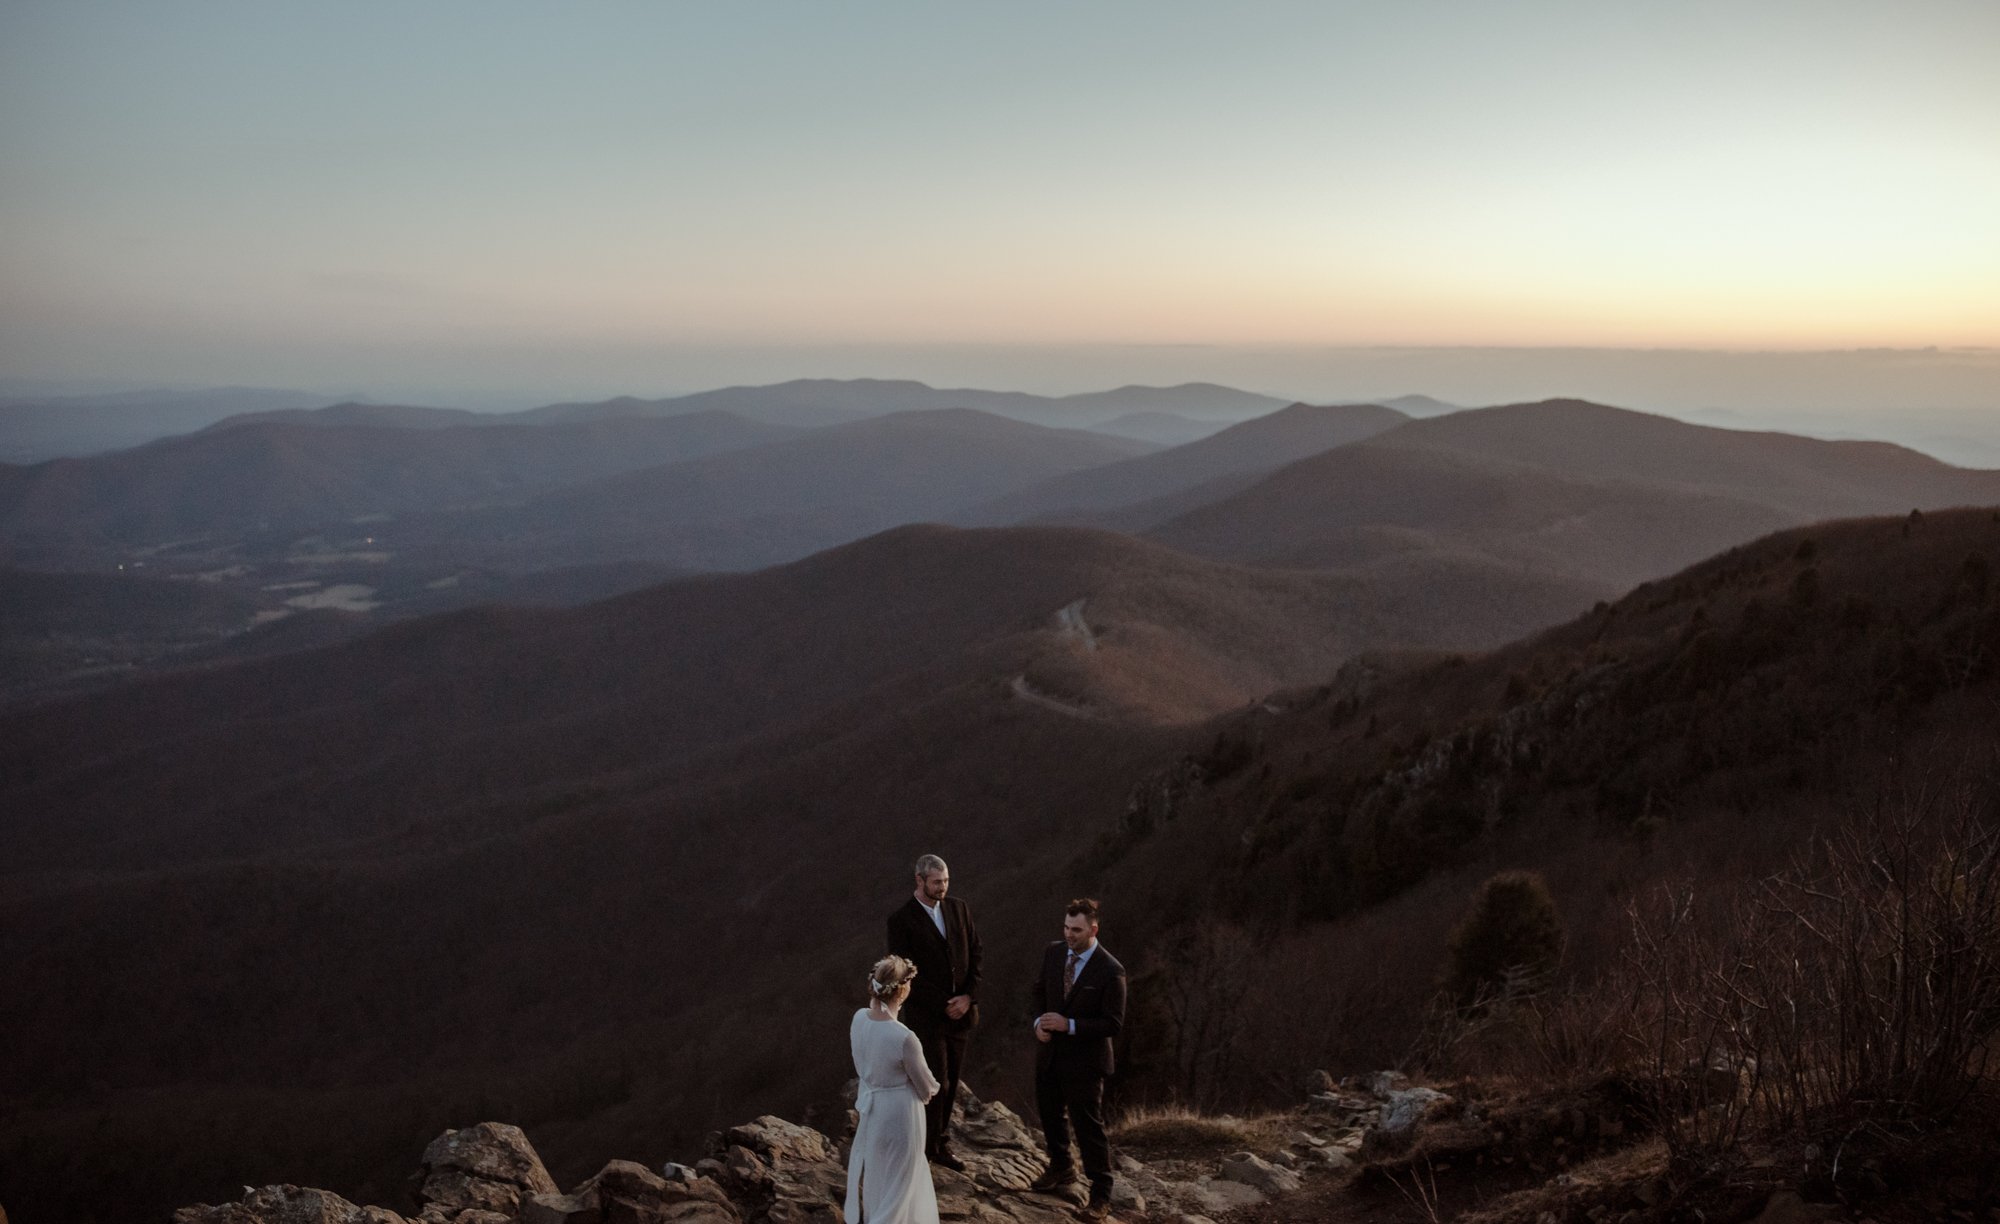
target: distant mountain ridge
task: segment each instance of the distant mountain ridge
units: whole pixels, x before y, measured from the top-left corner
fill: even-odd
[[[230,416],[284,410],[305,410],[327,405],[337,397],[301,392],[230,387],[191,392],[124,392],[105,395],[34,397],[0,401],[0,463],[34,463],[62,457],[77,457],[139,445],[161,437],[198,430]]]
[[[857,379],[853,380],[803,379],[769,386],[739,386],[656,400],[623,397],[609,401],[549,405],[520,415],[527,420],[569,420],[632,415],[670,415],[690,411],[721,409],[761,420],[794,425],[823,425],[900,412],[963,408],[1059,427],[1084,427],[1097,420],[1146,411],[1235,418],[1266,412],[1283,405],[1284,401],[1213,384],[1193,383],[1170,387],[1127,386],[1108,391],[1053,397],[965,388],[941,389],[913,380]]]
[[[515,423],[512,414],[474,412],[464,409],[344,401],[324,407],[279,409],[238,414],[225,418],[206,428],[213,430],[259,424],[284,424],[320,427],[360,425],[420,429],[434,429]]]
[[[295,530],[367,516],[528,497],[535,491],[661,463],[777,441],[795,432],[715,412],[660,420],[610,420],[551,427],[493,426],[469,429],[410,429],[377,425],[304,425],[285,420],[218,427],[112,454],[19,467],[0,466],[0,554],[57,566],[125,546],[213,534]]]
[[[1426,418],[1292,464],[1247,488],[1185,511],[1147,532],[1149,538],[1202,555],[1277,565],[1350,569],[1409,564],[1426,557],[1484,558],[1492,563],[1580,581],[1607,595],[1768,532],[1814,520],[2000,503],[2000,472],[1959,469],[1891,444],[1824,442],[1795,436],[1722,430],[1576,400],[1553,400]]]
[[[1205,438],[1164,451],[1052,479],[982,506],[965,518],[969,522],[992,524],[1033,520],[1088,521],[1089,512],[1167,496],[1225,478],[1265,472],[1305,457],[1376,435],[1407,422],[1406,415],[1372,404],[1316,406],[1301,403],[1234,425]]]
[[[570,562],[642,559],[691,569],[742,570],[786,562],[903,524],[943,518],[967,505],[1054,475],[1091,469],[1153,449],[1148,444],[1084,431],[1054,429],[971,409],[933,409],[890,414],[812,430],[769,445],[648,469],[545,495],[520,506],[409,520],[390,532],[398,547],[514,569],[537,568],[558,556]]]

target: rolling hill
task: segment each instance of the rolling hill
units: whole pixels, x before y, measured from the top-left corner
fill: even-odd
[[[1309,456],[1384,432],[1408,421],[1401,413],[1373,405],[1318,406],[1297,404],[1162,452],[1059,477],[992,501],[969,512],[964,521],[989,524],[1031,521],[1091,521],[1091,512],[1165,497],[1216,481],[1268,472]]]
[[[454,515],[432,515],[398,524],[383,537],[401,553],[523,570],[584,561],[649,560],[689,569],[739,570],[780,563],[905,523],[940,519],[961,508],[1060,474],[1092,468],[1149,450],[1145,443],[1077,430],[1056,430],[972,410],[948,409],[899,413],[816,430],[775,444],[642,471],[535,499],[517,507]]]
[[[619,420],[562,426],[419,429],[349,425],[247,424],[205,431],[114,454],[0,469],[0,550],[20,562],[53,567],[101,563],[121,550],[193,537],[281,532],[421,509],[520,500],[536,492],[648,466],[772,442],[792,435],[787,429],[715,413],[660,420]]]
[[[1577,401],[1550,401],[1427,418],[1293,464],[1248,488],[1183,512],[1147,533],[1163,543],[1198,554],[1277,565],[1340,568],[1414,565],[1428,558],[1476,559],[1588,584],[1601,598],[1772,530],[1820,519],[2000,502],[2000,473],[1958,469],[1890,444],[1819,441],[1787,435],[1728,431]]]

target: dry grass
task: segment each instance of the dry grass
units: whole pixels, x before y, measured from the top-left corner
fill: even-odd
[[[1192,1151],[1259,1149],[1284,1146],[1292,1131],[1299,1129],[1296,1115],[1285,1113],[1269,1113],[1245,1117],[1223,1114],[1210,1114],[1182,1105],[1140,1105],[1124,1111],[1109,1129],[1115,1144],[1163,1155]]]
[[[1120,1145],[1149,1148],[1177,1148],[1203,1146],[1241,1145],[1252,1139],[1253,1129],[1241,1119],[1229,1116],[1212,1116],[1184,1106],[1144,1106],[1128,1111],[1111,1128],[1111,1138]]]

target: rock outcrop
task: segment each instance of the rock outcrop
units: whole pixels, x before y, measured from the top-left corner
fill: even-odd
[[[678,1165],[667,1165],[660,1175],[633,1161],[615,1160],[568,1194],[541,1193],[531,1197],[522,1207],[519,1224],[741,1224],[739,1209],[715,1181]]]
[[[490,1122],[443,1133],[427,1147],[411,1184],[416,1216],[355,1204],[327,1191],[280,1185],[248,1190],[238,1203],[182,1208],[174,1224],[845,1224],[846,1154],[842,1142],[812,1127],[765,1115],[713,1135],[696,1167],[667,1162],[656,1170],[628,1160],[615,1160],[565,1194],[558,1186],[519,1127]],[[1387,1072],[1334,1085],[1330,1075],[1314,1075],[1289,1144],[1269,1153],[1238,1151],[1202,1168],[1153,1168],[1129,1156],[1120,1157],[1113,1210],[1177,1224],[1196,1224],[1297,1191],[1305,1175],[1346,1170],[1365,1141],[1393,1133],[1406,1139],[1451,1098]],[[963,1173],[933,1167],[941,1219],[952,1224],[1076,1224],[1079,1197],[1036,1193],[1029,1188],[1046,1167],[1040,1136],[1007,1106],[961,1087],[953,1129],[953,1147],[966,1166]]]
[[[273,1185],[260,1188],[247,1188],[242,1199],[234,1203],[185,1207],[175,1212],[173,1224],[407,1224],[403,1216],[379,1207],[360,1207],[331,1192],[288,1185]]]
[[[489,1122],[443,1133],[424,1150],[420,1170],[413,1179],[421,1219],[439,1224],[497,1224],[486,1216],[497,1216],[507,1224],[519,1219],[523,1203],[537,1194],[556,1194],[559,1189],[522,1131],[511,1125]]]

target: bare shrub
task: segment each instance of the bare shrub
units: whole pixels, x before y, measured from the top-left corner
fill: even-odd
[[[1234,927],[1203,924],[1178,930],[1165,940],[1164,971],[1161,975],[1162,1002],[1169,1021],[1168,1040],[1180,1098],[1199,1107],[1213,1107],[1231,1080],[1242,1011],[1257,948],[1246,934]]]
[[[1984,1079],[1988,1046],[2000,1024],[2000,845],[1991,815],[1969,790],[1930,788],[1886,803],[1812,846],[1791,868],[1757,884],[1715,923],[1692,888],[1671,889],[1649,911],[1636,908],[1629,968],[1638,986],[1627,1033],[1647,1054],[1658,1126],[1677,1158],[1714,1155],[1731,1149],[1751,1123],[1832,1139],[1869,1127],[1880,1133],[1921,1130],[1945,1121]]]

